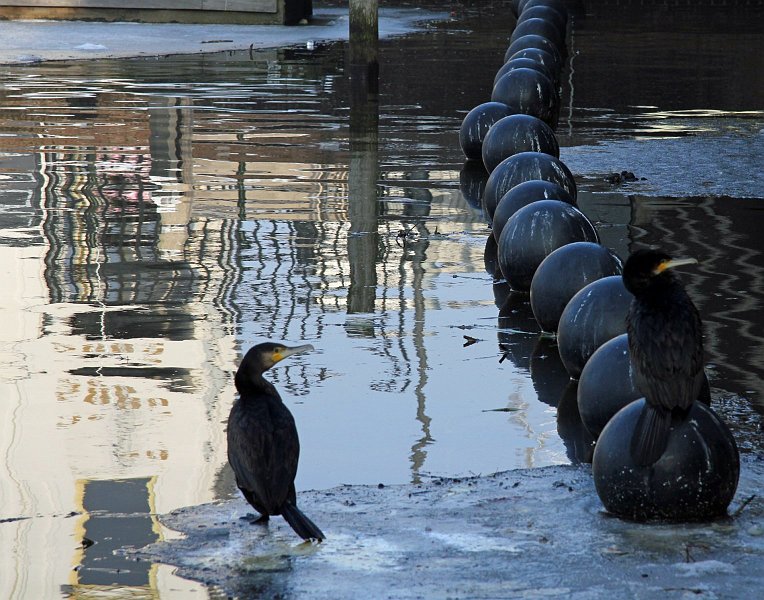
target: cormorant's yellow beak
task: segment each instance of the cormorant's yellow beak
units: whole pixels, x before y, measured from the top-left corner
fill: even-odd
[[[656,276],[668,269],[673,268],[680,266],[692,264],[697,264],[698,260],[694,258],[679,258],[673,259],[665,260],[658,264],[653,272]]]
[[[313,346],[309,344],[293,347],[281,347],[275,350],[274,351],[272,356],[274,363],[276,363],[288,357],[293,355],[310,351],[314,350]]]

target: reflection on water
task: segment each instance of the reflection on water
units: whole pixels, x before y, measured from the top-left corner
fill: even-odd
[[[329,487],[342,483],[391,483],[585,460],[591,444],[576,421],[575,403],[552,340],[540,338],[526,300],[494,281],[491,241],[475,195],[485,174],[464,167],[456,135],[462,115],[486,98],[513,21],[491,2],[482,8],[468,4],[456,11],[458,19],[419,36],[383,43],[380,97],[350,103],[343,44],[324,45],[314,52],[291,50],[92,63],[65,63],[4,69],[0,77],[0,268],[7,283],[1,289],[0,402],[0,544],[8,550],[0,560],[0,597],[39,598],[129,593],[139,597],[202,589],[151,565],[127,565],[111,553],[116,546],[145,544],[172,533],[160,529],[155,514],[228,496],[235,491],[225,458],[224,423],[233,399],[232,374],[243,351],[263,339],[313,343],[317,350],[271,371],[299,425],[303,451],[297,488]],[[715,396],[745,449],[758,449],[763,408],[762,335],[763,269],[758,201],[718,197],[669,198],[630,194],[585,176],[579,205],[597,223],[602,240],[622,256],[637,244],[661,244],[673,253],[701,257],[701,267],[683,275],[707,322],[707,344]],[[570,112],[560,134],[565,145],[628,137],[654,138],[666,114],[703,109],[702,127],[682,116],[683,135],[695,135],[731,114],[761,124],[760,98],[690,91],[678,97],[659,73],[653,86],[630,87],[630,100],[611,93],[631,77],[642,48],[622,47],[615,82],[605,87],[595,75],[612,48],[600,34],[623,25],[592,13],[576,17],[576,92],[564,88]],[[703,34],[692,19],[678,37],[683,45]],[[705,83],[706,92],[728,82],[714,76]],[[717,42],[711,47],[723,58],[730,49]],[[656,49],[670,38],[654,36]]]
[[[82,588],[86,589],[98,586],[109,588],[119,573],[120,585],[141,588],[149,588],[153,568],[152,564],[130,561],[114,553],[123,545],[140,547],[147,540],[158,539],[159,526],[150,505],[152,481],[148,479],[84,481],[81,489],[81,517],[79,517],[78,530],[82,536],[82,557],[77,561],[75,587],[68,592],[75,594]]]

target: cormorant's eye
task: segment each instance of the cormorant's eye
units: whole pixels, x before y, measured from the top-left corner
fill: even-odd
[[[665,271],[669,263],[669,260],[662,260],[656,264],[651,271],[651,275],[658,275]]]

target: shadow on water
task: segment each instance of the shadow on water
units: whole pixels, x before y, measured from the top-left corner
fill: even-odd
[[[0,75],[0,264],[7,280],[3,308],[9,327],[0,344],[0,381],[8,401],[0,410],[0,420],[13,426],[0,441],[3,451],[0,539],[7,551],[0,586],[19,585],[30,598],[107,587],[198,590],[147,565],[126,567],[110,554],[113,546],[143,544],[172,535],[157,524],[155,514],[226,497],[235,492],[225,458],[224,424],[233,396],[231,376],[243,351],[261,340],[311,341],[317,350],[269,373],[298,421],[303,451],[297,488],[327,488],[341,483],[418,482],[432,475],[452,476],[587,460],[590,447],[552,340],[540,337],[526,297],[510,293],[496,272],[495,245],[481,213],[479,195],[487,174],[462,158],[456,132],[466,111],[487,99],[514,21],[503,3],[453,3],[453,18],[420,34],[381,43],[380,95],[351,102],[344,44],[317,44],[314,50],[292,49],[155,59],[50,64],[5,68]],[[713,399],[734,430],[743,451],[759,450],[764,397],[762,318],[764,267],[760,239],[762,191],[746,172],[751,158],[740,156],[741,169],[706,175],[685,164],[630,187],[603,182],[602,154],[636,139],[645,156],[663,159],[666,139],[688,138],[702,150],[720,132],[760,151],[764,96],[761,36],[741,9],[713,22],[717,9],[615,13],[588,6],[574,15],[559,137],[580,181],[579,205],[596,223],[603,241],[623,257],[636,246],[654,244],[702,260],[698,268],[681,273],[704,317]],[[702,189],[707,178],[732,182],[740,194],[665,194],[658,183],[675,175]],[[27,555],[39,557],[31,567],[22,566]]]

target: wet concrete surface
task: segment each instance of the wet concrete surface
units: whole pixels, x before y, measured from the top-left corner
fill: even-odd
[[[149,23],[79,21],[0,21],[0,64],[20,64],[54,60],[121,58],[145,56],[160,56],[303,45],[312,45],[329,40],[346,40],[348,36],[348,9],[321,6],[316,11],[310,24],[301,26]],[[382,8],[379,15],[379,31],[382,38],[411,32],[419,21],[443,18],[444,14],[411,9]]]
[[[417,485],[343,486],[328,490],[299,493],[300,506],[323,528],[328,540],[321,544],[301,543],[283,520],[274,517],[269,526],[254,525],[244,518],[251,510],[242,499],[181,509],[163,518],[165,524],[185,535],[183,540],[160,543],[131,554],[132,558],[155,560],[180,566],[180,574],[209,584],[211,596],[302,598],[650,598],[726,598],[757,597],[764,581],[760,568],[764,557],[764,499],[759,495],[764,474],[764,457],[746,456],[743,461],[740,484],[728,518],[704,524],[635,524],[605,514],[594,489],[589,466],[555,466],[468,478],[436,479]]]

